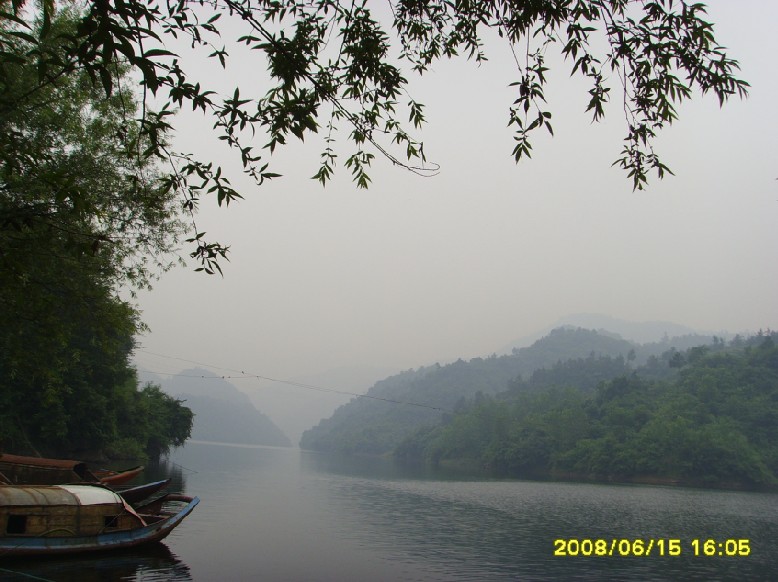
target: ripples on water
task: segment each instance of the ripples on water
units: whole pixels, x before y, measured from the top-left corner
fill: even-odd
[[[778,568],[774,545],[778,538],[778,495],[708,491],[676,488],[506,481],[455,480],[443,474],[409,473],[383,461],[338,459],[291,450],[192,443],[147,478],[174,473],[174,482],[203,501],[164,545],[143,552],[42,563],[18,562],[0,567],[25,573],[16,577],[0,569],[0,579],[30,580],[29,575],[56,581],[122,580],[300,580],[437,581],[496,580],[777,580]],[[554,557],[554,538],[671,538],[683,540],[683,557]],[[696,557],[691,554],[691,539],[750,539],[752,554],[747,557]]]
[[[772,543],[777,539],[775,496],[683,490],[654,487],[630,487],[528,482],[469,482],[377,481],[354,478],[350,483],[340,482],[333,492],[333,504],[341,505],[336,512],[351,516],[348,528],[354,538],[381,549],[395,559],[427,565],[429,579],[468,580],[491,579],[552,580],[565,579],[694,579],[771,580],[777,572]],[[751,557],[712,558],[706,557],[553,557],[553,539],[570,537],[595,539],[674,538],[684,540],[684,553],[691,553],[690,539],[750,538],[754,551]]]

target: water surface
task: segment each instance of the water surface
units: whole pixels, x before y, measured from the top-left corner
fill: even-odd
[[[147,470],[146,480],[173,475],[174,487],[201,498],[201,503],[162,546],[103,556],[60,560],[0,562],[0,579],[69,581],[110,580],[195,580],[384,581],[535,580],[778,580],[778,495],[644,486],[624,486],[496,480],[469,480],[443,473],[402,469],[382,460],[336,458],[297,450],[194,442],[174,452],[168,461]],[[554,557],[554,539],[681,539],[682,556]],[[749,539],[750,556],[694,556],[691,539]]]

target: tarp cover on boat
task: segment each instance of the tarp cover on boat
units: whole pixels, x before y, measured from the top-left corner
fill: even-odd
[[[10,486],[0,485],[0,506],[47,506],[58,505],[65,506],[82,505],[123,504],[121,497],[114,492],[104,488],[85,485],[47,486]]]

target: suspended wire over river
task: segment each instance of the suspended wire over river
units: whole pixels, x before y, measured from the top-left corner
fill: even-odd
[[[187,374],[173,374],[180,377],[185,377],[207,379],[222,379],[226,380],[239,379],[255,379],[284,384],[309,390],[339,394],[391,403],[401,405],[406,405],[429,409],[451,414],[452,411],[440,407],[408,401],[381,397],[368,394],[361,394],[349,391],[324,387],[290,380],[280,379],[235,369],[222,367],[142,349],[138,349],[135,351],[167,359],[180,361],[205,367],[234,373],[239,375],[224,374],[213,377],[203,375]],[[159,374],[163,373],[147,369],[146,371]]]

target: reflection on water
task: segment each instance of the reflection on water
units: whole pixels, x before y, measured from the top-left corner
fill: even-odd
[[[36,580],[53,580],[57,582],[101,582],[125,580],[164,581],[193,581],[189,568],[164,544],[154,544],[142,549],[124,550],[101,554],[76,556],[63,558],[14,560],[0,563],[0,580],[17,582]]]
[[[186,492],[186,474],[188,470],[172,460],[167,458],[163,458],[148,462],[145,466],[144,475],[136,479],[136,483],[155,481],[170,478],[171,482],[167,491],[178,493],[182,493]]]
[[[466,580],[765,580],[778,579],[778,564],[772,545],[778,538],[778,495],[653,487],[463,479],[461,475],[401,467],[384,460],[338,458],[287,449],[227,446],[210,443],[190,443],[158,466],[148,468],[147,480],[173,475],[173,487],[201,497],[201,505],[156,550],[30,565],[24,572],[49,580],[272,580],[309,581],[362,580],[379,581],[412,580],[449,581]],[[679,557],[554,557],[554,538],[681,539],[684,554]],[[753,553],[746,557],[693,556],[691,539],[749,539]],[[0,564],[0,568],[21,570],[25,563]]]

